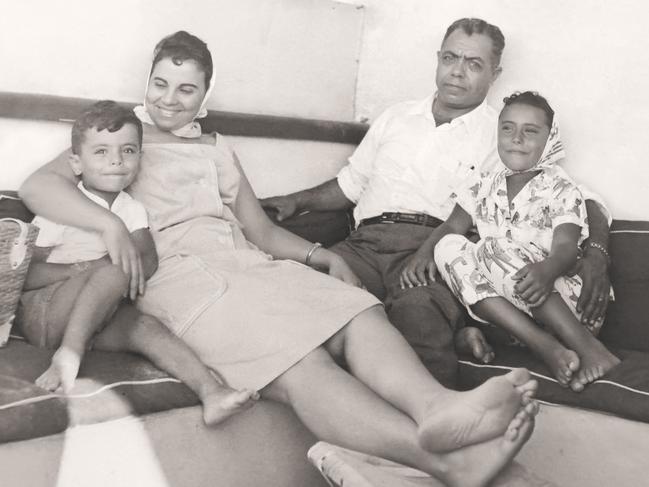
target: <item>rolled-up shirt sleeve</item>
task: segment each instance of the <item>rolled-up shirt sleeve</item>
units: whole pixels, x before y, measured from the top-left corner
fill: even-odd
[[[579,190],[582,194],[585,201],[591,200],[595,202],[598,206],[600,210],[607,219],[609,228],[612,222],[612,215],[610,211],[603,200],[600,195],[590,190],[583,185],[578,185]]]
[[[372,125],[361,142],[352,155],[348,158],[348,164],[341,169],[337,176],[337,181],[341,189],[347,198],[352,202],[357,203],[370,180],[374,169],[374,165],[386,125],[390,117],[389,108],[379,116]]]

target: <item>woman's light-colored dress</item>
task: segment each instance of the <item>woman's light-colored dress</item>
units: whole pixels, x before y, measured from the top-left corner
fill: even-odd
[[[545,168],[528,182],[509,203],[505,176],[503,172],[486,175],[458,192],[456,202],[471,216],[481,238],[479,242],[473,243],[459,235],[449,235],[440,240],[435,249],[435,259],[438,270],[453,292],[467,308],[474,318],[483,321],[472,313],[470,306],[488,297],[502,296],[524,312],[531,315],[529,307],[514,290],[513,274],[526,265],[544,260],[550,253],[554,229],[561,224],[571,223],[581,227],[580,243],[588,237],[585,202],[578,188],[561,167],[555,165]],[[554,287],[578,318],[576,307],[582,284],[580,277],[575,275],[557,277]],[[589,329],[593,332],[598,328],[591,325]]]
[[[159,269],[148,282],[145,295],[137,300],[141,311],[156,317],[188,343],[208,366],[218,371],[232,387],[261,389],[334,334],[360,312],[379,303],[372,295],[293,261],[276,261],[247,242],[231,209],[238,192],[240,176],[230,148],[220,135],[215,144],[144,144],[140,173],[129,190],[132,196],[145,205],[159,256]]]

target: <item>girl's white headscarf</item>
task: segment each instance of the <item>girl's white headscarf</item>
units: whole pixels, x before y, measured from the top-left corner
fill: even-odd
[[[535,171],[545,169],[555,165],[565,158],[565,153],[561,139],[558,125],[556,121],[556,116],[554,119],[551,129],[542,154],[538,162],[531,168],[521,171],[514,171],[503,164],[505,166],[504,175],[507,176],[517,173]]]
[[[198,138],[201,136],[202,132],[200,124],[196,119],[207,117],[208,112],[206,107],[215,83],[215,73],[213,69],[212,76],[199,110],[193,120],[182,127],[171,131],[175,135],[184,138]],[[150,81],[151,75],[153,71],[153,65],[148,77],[145,89],[144,104],[135,107],[134,112],[141,122],[150,125],[155,125],[151,117],[146,108],[146,98]]]

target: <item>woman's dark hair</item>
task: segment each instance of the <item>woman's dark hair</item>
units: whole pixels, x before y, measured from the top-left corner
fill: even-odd
[[[213,64],[211,54],[206,43],[197,37],[185,31],[180,31],[165,37],[157,44],[154,50],[154,57],[152,65],[152,70],[159,61],[166,58],[170,58],[175,65],[180,65],[187,60],[191,60],[197,63],[204,72],[205,76],[205,86],[207,91],[209,87],[213,71]]]
[[[93,128],[97,131],[107,130],[112,133],[117,131],[127,124],[131,124],[135,126],[138,136],[138,145],[141,146],[143,130],[141,123],[133,111],[119,105],[115,102],[110,100],[102,100],[92,105],[83,111],[73,124],[71,134],[71,145],[73,154],[80,154],[86,131]]]
[[[500,28],[481,19],[477,18],[462,18],[452,23],[448,28],[444,36],[442,43],[455,31],[459,29],[463,31],[466,35],[471,36],[474,34],[482,34],[488,36],[492,42],[492,53],[495,67],[499,66],[505,44],[505,39]]]
[[[515,92],[511,95],[503,99],[505,107],[514,104],[523,104],[542,109],[545,113],[549,128],[552,127],[555,112],[550,106],[547,100],[536,92],[530,91],[526,91],[524,92]]]

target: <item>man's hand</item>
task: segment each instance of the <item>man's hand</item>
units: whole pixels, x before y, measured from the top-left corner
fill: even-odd
[[[131,300],[135,300],[138,294],[144,294],[145,280],[140,255],[136,247],[131,239],[131,235],[121,221],[116,219],[112,225],[102,233],[102,238],[106,246],[108,253],[113,264],[119,266],[125,274],[129,277],[130,283],[129,296]]]
[[[436,266],[434,261],[433,252],[424,246],[414,253],[407,261],[400,275],[400,283],[401,289],[411,288],[417,286],[423,286],[435,281]]]
[[[277,212],[276,217],[277,221],[282,221],[294,215],[297,210],[297,203],[294,198],[289,195],[284,196],[279,196],[260,199],[261,206],[268,209],[276,210]]]
[[[352,270],[342,257],[332,253],[333,255],[330,261],[328,271],[329,275],[355,287],[364,288],[364,287],[361,281]]]
[[[587,248],[582,259],[578,260],[577,273],[582,279],[583,283],[581,293],[578,300],[577,306],[577,310],[582,313],[582,322],[591,325],[597,324],[599,319],[604,317],[609,302],[610,286],[610,282],[608,272],[608,260],[606,256],[596,249],[589,249]]]
[[[511,277],[518,282],[514,287],[515,292],[532,307],[540,306],[547,298],[553,290],[554,284],[556,277],[555,273],[547,261],[542,261],[526,265],[522,268]]]

